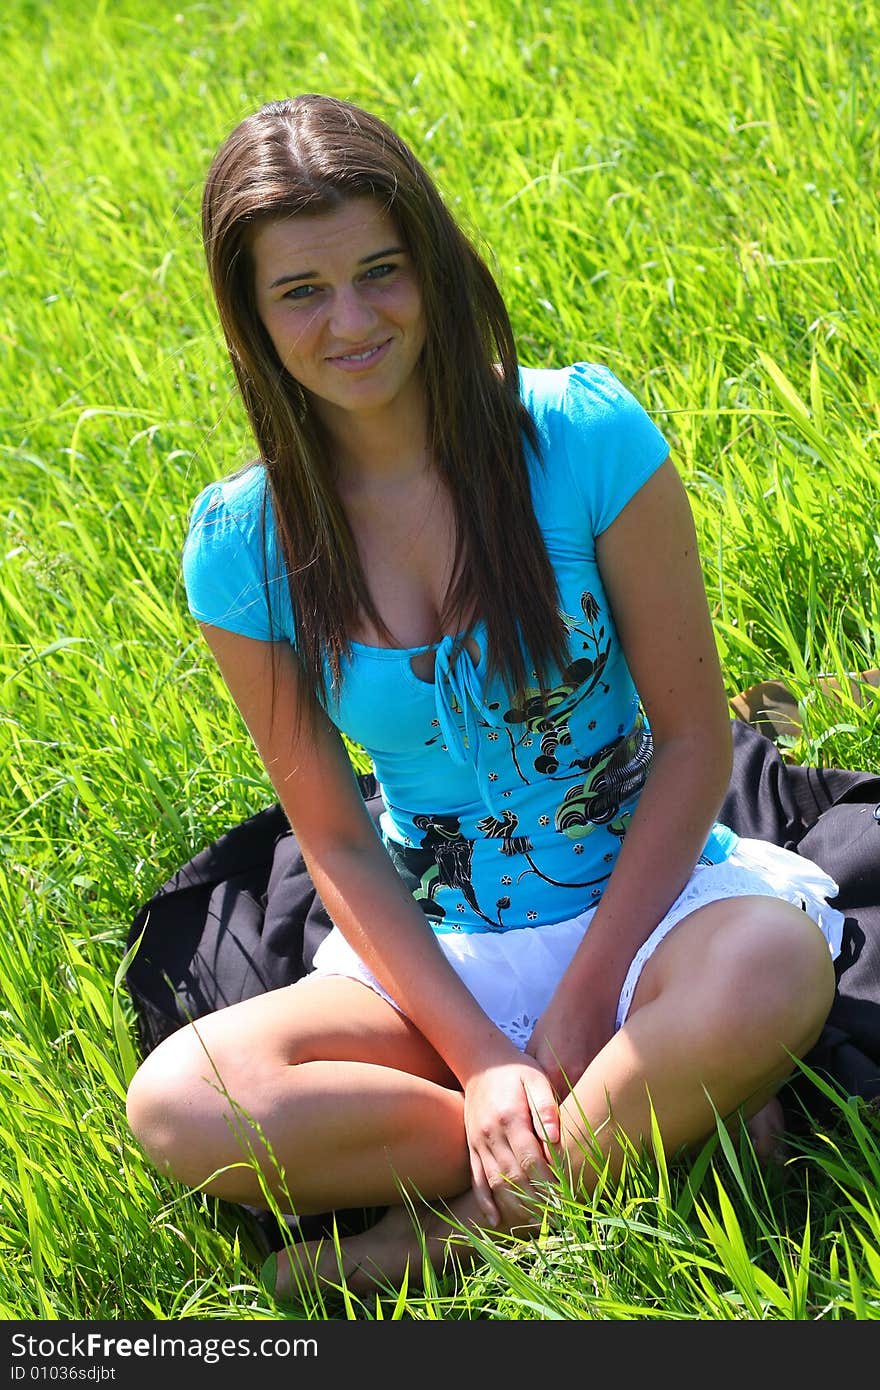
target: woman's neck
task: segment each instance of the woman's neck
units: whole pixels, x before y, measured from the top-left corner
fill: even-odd
[[[356,494],[371,490],[374,486],[381,489],[409,483],[424,475],[430,464],[427,421],[423,393],[419,389],[374,412],[352,412],[334,411],[324,419],[336,468],[337,484],[341,491]]]

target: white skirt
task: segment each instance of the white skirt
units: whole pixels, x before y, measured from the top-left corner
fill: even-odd
[[[437,932],[438,944],[487,1015],[519,1048],[524,1048],[594,916],[594,905],[576,917],[556,924],[480,933]],[[837,883],[813,862],[773,844],[756,839],[740,838],[728,859],[720,864],[698,865],[684,889],[632,960],[618,1000],[616,1027],[624,1024],[643,966],[673,927],[693,911],[712,902],[747,895],[763,895],[791,902],[804,911],[819,925],[834,960],[840,952],[845,916],[826,901],[838,893]],[[401,1011],[335,926],[318,948],[314,958],[314,974],[341,976],[360,980]]]

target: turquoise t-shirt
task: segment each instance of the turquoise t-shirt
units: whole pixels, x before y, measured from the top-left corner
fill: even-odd
[[[394,863],[437,931],[497,931],[566,920],[598,901],[611,872],[651,761],[652,741],[610,614],[595,555],[595,541],[668,455],[667,442],[632,395],[602,366],[581,363],[562,370],[521,369],[522,398],[537,427],[543,469],[527,447],[533,504],[558,581],[570,658],[545,701],[536,687],[514,706],[501,681],[486,682],[485,625],[479,621],[470,633],[480,651],[477,661],[450,636],[428,648],[386,649],[353,642],[338,691],[327,696],[326,712],[340,730],[369,753],[383,794],[382,836]],[[194,504],[182,562],[188,599],[194,618],[259,640],[293,640],[294,626],[286,575],[281,563],[261,465],[205,488]],[[736,836],[718,824],[708,839],[703,858],[716,863],[728,855]],[[435,682],[420,680],[409,663],[413,654],[436,649]]]

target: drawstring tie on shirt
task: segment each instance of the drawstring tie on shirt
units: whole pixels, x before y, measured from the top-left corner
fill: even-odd
[[[485,745],[480,733],[481,725],[499,729],[507,728],[499,702],[492,705],[486,700],[483,685],[463,638],[450,635],[443,638],[435,650],[435,707],[443,738],[451,758],[457,765],[473,765],[481,795],[488,809],[497,815],[485,766]]]

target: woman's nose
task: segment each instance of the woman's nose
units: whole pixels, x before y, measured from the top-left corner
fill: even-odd
[[[375,312],[356,286],[347,286],[337,290],[334,297],[330,319],[331,332],[352,342],[362,342],[375,321]]]

